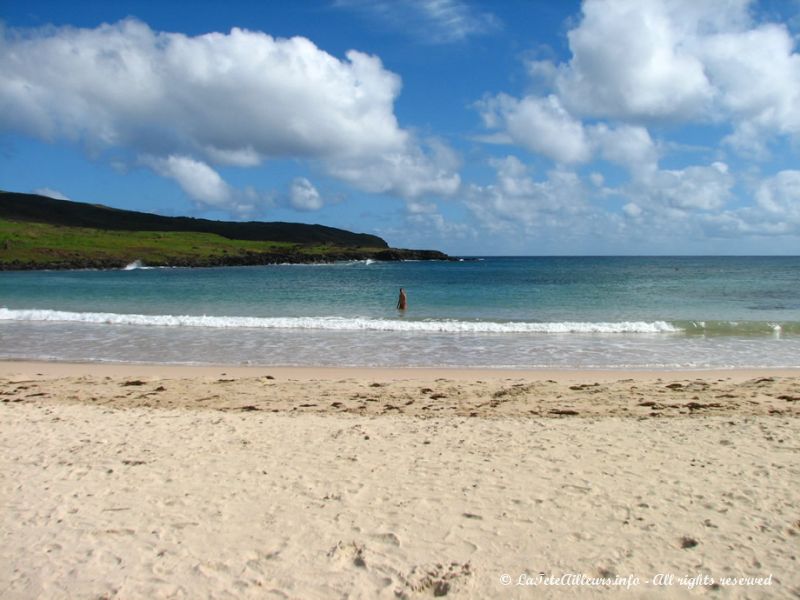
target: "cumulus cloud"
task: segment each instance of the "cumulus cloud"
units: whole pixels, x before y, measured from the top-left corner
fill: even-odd
[[[393,152],[386,152],[356,159],[345,157],[332,159],[327,162],[327,168],[331,174],[354,185],[362,190],[373,193],[388,193],[412,200],[428,195],[451,196],[459,190],[461,181],[458,172],[459,160],[457,156],[447,145],[436,139],[430,139],[422,143],[411,142],[405,147]]]
[[[756,204],[711,215],[704,222],[707,232],[713,235],[723,237],[739,237],[743,235],[768,236],[800,236],[800,170],[784,170],[757,182],[755,190]]]
[[[635,203],[631,202],[623,205],[623,213],[629,217],[634,218],[634,219],[640,217],[642,213],[641,207]]]
[[[713,211],[722,208],[730,198],[734,181],[725,163],[717,162],[709,166],[692,166],[678,170],[658,170],[653,172],[645,179],[640,180],[632,185],[633,195],[639,199],[639,203],[663,209],[674,209],[682,211]]]
[[[587,195],[583,183],[574,172],[557,169],[549,172],[546,178],[541,180],[534,179],[527,166],[515,156],[508,156],[502,159],[490,161],[496,172],[496,183],[485,186],[470,185],[467,191],[467,205],[483,226],[497,233],[522,231],[529,233],[536,230],[568,227],[576,215],[586,215],[590,210],[586,202]]]
[[[276,39],[263,33],[234,29],[228,34],[214,33],[193,37],[181,34],[156,32],[140,21],[131,19],[94,29],[50,28],[21,33],[6,30],[1,46],[0,125],[47,138],[83,139],[97,144],[130,146],[152,153],[188,151],[231,164],[251,164],[264,157],[299,156],[316,157],[337,153],[360,154],[403,146],[406,134],[398,127],[392,107],[400,88],[400,78],[383,68],[379,58],[351,50],[344,61],[329,55],[304,38]]]
[[[567,34],[571,54],[565,61],[537,60],[526,63],[532,91],[517,98],[501,92],[486,97],[476,105],[489,134],[478,139],[489,143],[513,145],[553,161],[556,167],[543,178],[534,178],[522,162],[510,157],[494,164],[498,173],[494,184],[468,187],[468,204],[474,214],[498,231],[540,230],[542,222],[565,231],[574,226],[608,241],[671,245],[676,238],[698,241],[718,236],[796,234],[800,233],[800,199],[798,171],[786,170],[755,183],[735,172],[741,161],[728,155],[731,149],[747,157],[768,158],[771,144],[784,138],[800,143],[800,58],[791,34],[783,23],[767,23],[750,0],[725,0],[715,3],[686,0],[584,0],[581,15]],[[706,147],[688,146],[680,135],[699,125],[697,138],[708,140]],[[588,165],[585,185],[573,170]],[[694,161],[687,152],[708,154],[705,161]],[[658,131],[661,139],[653,139],[650,131]],[[751,194],[741,195],[748,184]]]
[[[590,128],[590,137],[594,146],[599,149],[600,155],[606,160],[627,168],[638,178],[646,177],[656,169],[659,157],[659,151],[656,144],[651,137],[647,129],[641,126],[623,125],[612,127],[605,124],[599,124]]]
[[[730,218],[720,219],[721,215],[736,213],[728,208],[734,198],[734,188],[737,182],[725,163],[715,162],[709,165],[693,165],[680,169],[663,169],[655,167],[632,173],[631,179],[612,189],[603,189],[604,194],[620,202],[620,216],[618,220],[611,212],[605,215],[617,229],[600,235],[609,241],[616,236],[615,244],[624,246],[631,243],[641,251],[641,247],[670,248],[674,251],[677,239],[683,243],[696,243],[711,237],[725,237],[721,232],[732,227]]]
[[[713,96],[713,89],[705,74],[702,62],[696,55],[693,43],[702,24],[715,25],[714,14],[727,12],[717,4],[689,2],[682,0],[659,2],[631,0],[587,0],[583,5],[581,23],[567,34],[572,55],[569,64],[562,66],[556,82],[561,97],[577,113],[599,117],[625,118],[630,117],[673,117],[690,118],[702,113]]]
[[[756,194],[757,204],[765,213],[800,224],[800,170],[785,170],[761,182]]]
[[[684,0],[641,1],[637,0],[587,0],[583,5],[582,20],[568,35],[572,56],[569,62],[558,66],[555,85],[559,98],[573,114],[601,118],[636,120],[666,119],[679,122],[732,122],[734,129],[729,141],[739,148],[759,148],[765,134],[800,134],[800,59],[791,34],[783,24],[753,22],[750,0],[727,0],[713,3]]]
[[[323,200],[319,192],[309,180],[303,177],[299,177],[294,179],[290,186],[289,197],[289,203],[294,209],[302,211],[315,211],[321,209],[324,204]]]
[[[519,100],[505,94],[500,94],[496,97],[487,99],[479,104],[485,124],[491,128],[499,128],[506,133],[508,141],[559,162],[568,164],[584,162],[589,159],[591,152],[590,145],[581,122],[568,114],[556,96],[540,97],[529,96]]]
[[[17,131],[47,140],[65,139],[82,142],[92,149],[125,148],[148,158],[156,171],[177,181],[194,198],[219,205],[232,196],[209,165],[253,167],[267,159],[291,157],[319,161],[329,172],[368,190],[375,188],[373,170],[376,156],[384,156],[395,183],[385,187],[385,192],[414,195],[443,189],[443,181],[458,178],[454,173],[424,167],[419,160],[425,152],[414,144],[413,137],[398,125],[393,106],[401,88],[401,78],[384,68],[378,57],[352,50],[342,60],[329,54],[305,38],[278,39],[264,33],[233,28],[228,34],[217,33],[195,36],[155,31],[139,20],[129,19],[89,30],[69,27],[0,31],[0,129]],[[194,171],[201,183],[190,183],[187,172]]]
[[[142,162],[164,177],[174,179],[188,195],[199,202],[210,206],[223,207],[228,204],[233,194],[230,187],[214,169],[204,163],[185,156],[172,155],[166,158],[145,157]]]
[[[643,124],[654,122],[728,124],[731,132],[724,141],[741,153],[764,158],[770,137],[783,135],[799,139],[800,123],[800,55],[795,50],[795,41],[784,24],[754,22],[750,0],[725,0],[722,4],[689,0],[586,0],[582,7],[582,18],[568,34],[571,57],[567,62],[534,61],[527,64],[531,76],[548,84],[553,92],[544,96],[530,95],[517,99],[501,93],[479,104],[486,127],[499,131],[487,141],[512,143],[562,163],[573,164],[588,161],[603,134],[602,130],[588,131],[582,119],[604,119],[638,128],[638,134],[646,133]],[[619,163],[620,153],[606,149],[605,158]]]
[[[757,216],[751,211],[725,210],[732,198],[735,181],[726,164],[717,162],[707,165],[695,165],[680,169],[661,169],[654,164],[633,172],[631,178],[610,189],[599,173],[588,173],[585,180],[576,172],[560,167],[538,176],[516,156],[490,161],[496,174],[494,183],[484,186],[472,184],[465,189],[466,204],[482,228],[501,237],[505,245],[515,238],[521,245],[526,237],[550,252],[559,251],[573,252],[589,238],[594,252],[603,247],[609,251],[647,247],[660,248],[675,243],[675,239],[701,240],[704,232],[719,235],[722,230],[744,232],[742,223]],[[800,198],[800,171],[796,180],[791,176],[770,180],[759,188],[759,202],[764,204],[758,217],[764,228],[771,227],[794,198]],[[639,139],[635,132],[623,131],[620,139]],[[772,206],[773,217],[766,216],[767,205]],[[610,209],[609,203],[619,206],[619,212]]]
[[[447,239],[450,243],[467,240],[474,240],[478,237],[476,230],[467,224],[450,220],[435,210],[409,214],[407,218],[410,231],[398,232],[397,237],[404,240],[420,240],[419,244],[425,244],[424,239]]]
[[[718,90],[719,107],[734,120],[734,131],[726,140],[739,150],[762,156],[766,153],[765,140],[770,134],[797,136],[800,131],[800,54],[794,51],[794,40],[783,25],[766,24],[746,31],[721,34],[707,40],[702,53],[706,67],[712,74]]]
[[[556,96],[540,97],[530,96],[518,100],[503,93],[484,100],[478,104],[484,123],[487,127],[499,130],[496,134],[482,140],[494,143],[514,144],[561,164],[570,165],[588,162],[599,155],[604,159],[627,168],[633,172],[640,172],[654,169],[659,157],[658,148],[645,127],[625,124],[613,126],[604,123],[588,126],[565,110]]]
[[[71,200],[66,195],[59,191],[51,188],[44,187],[36,189],[31,193],[49,197],[54,199],[65,200]]]

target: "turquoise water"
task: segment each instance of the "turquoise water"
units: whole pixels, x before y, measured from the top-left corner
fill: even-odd
[[[800,257],[646,257],[490,258],[460,262],[353,263],[202,269],[137,269],[113,271],[19,272],[0,273],[0,358],[188,363],[531,367],[634,368],[681,368],[767,366],[800,366]],[[403,314],[394,308],[400,286],[406,289],[410,306]]]

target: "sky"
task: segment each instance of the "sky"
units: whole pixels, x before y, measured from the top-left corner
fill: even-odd
[[[438,249],[456,255],[800,254],[800,0],[551,0],[391,0],[213,1],[0,0],[0,188],[141,211],[219,219],[307,222],[378,234],[395,247]]]

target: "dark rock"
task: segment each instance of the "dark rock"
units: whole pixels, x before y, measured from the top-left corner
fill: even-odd
[[[434,597],[441,597],[445,596],[449,593],[450,589],[450,584],[446,581],[441,580],[437,581],[433,589],[433,593]]]
[[[800,401],[800,397],[794,396],[785,395],[781,395],[776,398],[790,402],[795,402]]]
[[[680,545],[682,549],[687,549],[695,547],[700,543],[693,538],[687,536],[683,536],[680,541]]]

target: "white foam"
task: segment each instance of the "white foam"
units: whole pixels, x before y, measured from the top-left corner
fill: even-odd
[[[510,322],[394,319],[330,317],[280,317],[272,318],[256,317],[172,315],[154,315],[59,311],[53,310],[0,308],[0,320],[44,322],[68,322],[142,326],[232,328],[299,329],[346,331],[383,331],[445,333],[527,333],[560,334],[580,333],[587,334],[650,334],[677,333],[681,330],[664,321],[647,322],[639,321],[611,322],[551,322],[547,323],[514,321]]]
[[[145,266],[141,260],[138,259],[125,266],[122,270],[128,271],[131,270],[138,270],[142,269],[149,270],[154,267],[149,267]]]

